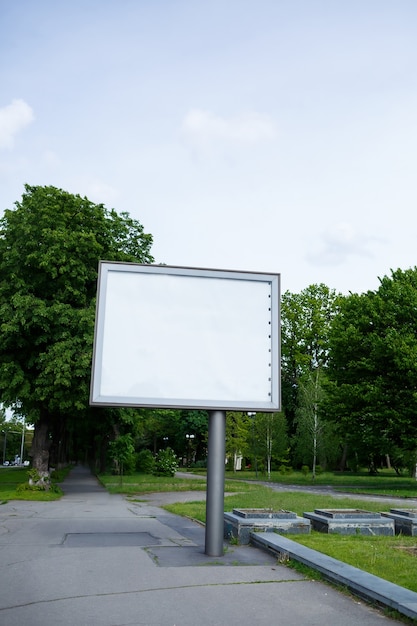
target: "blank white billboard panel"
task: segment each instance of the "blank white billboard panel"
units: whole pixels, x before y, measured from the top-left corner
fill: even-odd
[[[279,410],[279,275],[101,262],[100,268],[91,393],[91,405],[173,407],[248,410]]]

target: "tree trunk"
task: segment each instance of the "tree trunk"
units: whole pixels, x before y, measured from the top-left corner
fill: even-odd
[[[34,433],[30,454],[32,458],[32,468],[36,471],[37,475],[36,478],[32,478],[32,484],[37,484],[45,487],[49,486],[49,452],[51,444],[51,441],[49,437],[49,425],[47,419],[43,417],[35,424]]]
[[[340,459],[339,470],[341,471],[345,471],[346,467],[347,458],[348,450],[348,444],[345,442],[343,449],[342,456],[341,461]]]
[[[270,424],[268,424],[267,431],[267,466],[268,478],[270,481],[271,473],[271,469],[272,449],[272,438],[270,430]]]
[[[49,450],[49,465],[58,469],[68,464],[67,453],[67,426],[65,416],[55,416],[54,425],[54,429],[52,435],[52,440],[53,442]]]

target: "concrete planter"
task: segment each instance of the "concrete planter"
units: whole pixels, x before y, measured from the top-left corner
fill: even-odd
[[[382,513],[383,516],[389,518],[393,520],[395,525],[395,533],[410,536],[417,536],[417,509],[390,509],[390,513]]]
[[[356,534],[372,536],[377,535],[390,536],[394,536],[395,532],[394,520],[381,516],[381,514],[358,509],[317,509],[313,512],[307,512],[303,513],[304,517],[310,520],[313,529],[317,531],[332,534],[338,534],[349,535]]]
[[[267,509],[234,509],[232,513],[228,512],[224,512],[224,539],[235,540],[241,545],[250,544],[250,532],[272,532],[294,534],[308,534],[310,531],[310,521],[297,516],[294,512],[284,510],[274,511]]]

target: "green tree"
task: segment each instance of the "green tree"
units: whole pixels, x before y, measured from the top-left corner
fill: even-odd
[[[228,411],[226,414],[226,440],[225,449],[227,458],[232,460],[233,466],[233,471],[236,472],[239,459],[249,454],[250,428],[251,424],[249,416],[245,413],[233,411]]]
[[[24,425],[19,419],[14,416],[9,420],[0,421],[0,430],[1,428],[0,436],[2,457],[0,462],[8,461],[13,463],[18,456],[23,463],[24,458],[20,458],[22,453],[24,457],[26,453],[26,449],[24,443]],[[22,450],[22,443],[23,444],[23,452]]]
[[[6,406],[17,407],[17,412],[35,425],[32,449],[34,467],[41,475],[48,472],[50,448],[64,432],[84,432],[87,424],[99,423],[107,413],[105,409],[89,409],[88,404],[98,260],[103,259],[117,261],[153,262],[150,252],[152,237],[144,232],[142,225],[125,213],[118,214],[77,195],[73,195],[57,188],[26,185],[24,194],[13,210],[6,210],[0,221],[0,327],[2,335],[0,350],[0,396]]]
[[[132,435],[129,433],[120,436],[109,444],[109,451],[111,459],[114,461],[117,474],[119,474],[121,483],[124,472],[128,471],[129,472],[133,470],[135,465],[135,460],[134,456],[135,450]]]
[[[208,412],[204,410],[191,410],[185,409],[181,410],[167,409],[143,409],[141,413],[143,418],[138,439],[138,447],[151,449],[155,456],[160,448],[168,446],[173,449],[179,458],[185,459],[190,463],[195,460],[203,460],[207,457]]]
[[[264,467],[269,479],[271,475],[272,465],[274,462],[280,465],[287,461],[288,449],[287,423],[284,413],[272,413],[260,412],[255,415],[252,422],[254,433],[248,433],[249,437],[248,442],[252,440],[252,446],[254,446],[256,455],[256,463],[255,467],[258,467],[258,459],[260,459],[262,469]]]
[[[370,469],[375,470],[378,458],[397,450],[415,451],[417,435],[417,268],[404,271],[398,270],[381,279],[378,290],[359,295],[353,294],[343,299],[340,311],[334,321],[330,342],[331,348],[329,374],[331,381],[328,391],[328,412],[357,449],[366,449]]]
[[[329,335],[333,319],[338,309],[339,297],[335,291],[322,284],[310,286],[297,295],[287,292],[283,294],[281,308],[282,389],[283,406],[288,422],[290,434],[294,434],[296,413],[299,402],[299,384],[301,378],[307,376],[318,368],[323,369],[327,367],[329,352]]]
[[[317,368],[316,370],[305,375],[301,379],[299,385],[299,401],[295,417],[296,431],[294,438],[294,458],[299,465],[309,465],[312,469],[312,476],[315,480],[317,463],[324,468],[329,461],[335,461],[339,453],[338,439],[335,435],[334,426],[329,420],[323,419],[322,415],[323,401],[325,397],[325,389],[324,374],[322,368]]]
[[[323,397],[322,385],[326,377],[329,355],[329,338],[334,317],[338,311],[340,296],[323,284],[309,286],[299,294],[285,293],[282,300],[282,388],[283,408],[287,418],[292,450],[292,461],[296,464],[306,464],[305,456],[310,459],[315,473],[319,443],[322,453],[324,449],[324,430],[330,431],[330,427],[326,424],[326,415],[321,409]],[[332,447],[337,450],[341,447],[337,445]]]
[[[142,420],[138,439],[139,447],[151,449],[155,456],[159,449],[164,446],[169,445],[172,447],[174,439],[177,433],[176,430],[178,418],[177,417],[177,411],[170,409],[145,408],[141,410]]]

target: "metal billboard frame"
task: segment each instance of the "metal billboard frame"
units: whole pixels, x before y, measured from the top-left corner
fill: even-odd
[[[280,275],[276,274],[100,261],[99,269],[90,401],[93,406],[120,406],[186,408],[214,410],[280,411]]]

